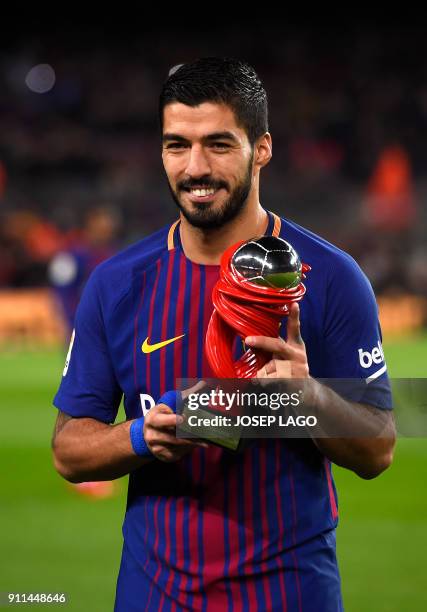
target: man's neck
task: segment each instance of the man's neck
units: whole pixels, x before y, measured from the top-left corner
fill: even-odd
[[[194,227],[181,214],[180,233],[182,246],[186,257],[195,263],[209,265],[219,264],[223,252],[230,246],[240,240],[247,240],[251,238],[265,234],[268,224],[268,215],[258,202],[256,205],[244,210],[242,216],[237,217],[222,227],[214,230],[206,230]]]

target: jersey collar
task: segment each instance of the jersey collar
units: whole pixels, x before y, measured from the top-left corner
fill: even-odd
[[[168,250],[172,250],[179,247],[183,248],[182,247],[179,228],[180,223],[180,219],[178,219],[170,226],[167,237],[167,244]],[[270,236],[279,236],[281,228],[281,220],[279,216],[272,212],[267,210],[268,218],[268,223],[265,235]]]

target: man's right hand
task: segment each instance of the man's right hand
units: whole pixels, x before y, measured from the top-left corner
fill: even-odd
[[[174,413],[172,409],[165,404],[158,404],[150,409],[145,416],[143,432],[146,444],[155,457],[160,460],[166,462],[174,462],[190,452],[197,447],[208,448],[208,443],[197,440],[184,439],[175,437],[176,427],[183,421],[183,417]]]

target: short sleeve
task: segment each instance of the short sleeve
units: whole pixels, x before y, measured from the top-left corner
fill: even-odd
[[[324,332],[324,369],[326,377],[341,379],[342,395],[351,400],[370,404],[379,408],[392,409],[392,399],[384,353],[382,347],[382,337],[378,315],[378,308],[372,288],[366,276],[352,258],[345,256],[331,269],[327,291]],[[354,379],[346,383],[344,379]]]
[[[108,423],[113,423],[117,415],[122,395],[122,391],[116,379],[107,342],[106,333],[102,311],[97,269],[90,277],[85,287],[76,313],[75,324],[71,339],[61,382],[53,401],[54,405],[62,411],[74,417],[90,417]]]

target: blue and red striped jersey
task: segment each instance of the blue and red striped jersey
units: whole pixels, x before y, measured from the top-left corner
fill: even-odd
[[[302,602],[306,556],[298,553],[302,546],[316,536],[330,532],[338,523],[337,497],[330,464],[310,439],[261,439],[237,455],[216,446],[198,448],[175,464],[154,460],[130,474],[126,514],[123,527],[124,546],[134,560],[142,581],[148,581],[147,610],[153,601],[160,610],[175,606],[193,609],[249,609],[249,602],[255,602],[260,610],[286,609],[286,600]],[[213,377],[204,353],[204,340],[212,309],[211,293],[219,274],[219,266],[195,264],[184,255],[177,221],[99,265],[89,278],[77,311],[74,334],[60,386],[53,404],[69,415],[91,417],[107,423],[114,423],[122,396],[128,420],[142,416],[141,395],[148,394],[156,400],[167,390],[176,389],[176,379]],[[267,235],[280,236],[292,244],[301,258],[313,268],[305,282],[308,291],[301,304],[301,333],[306,345],[311,376],[322,378],[364,378],[367,382],[362,401],[386,410],[391,408],[391,395],[381,342],[376,302],[369,282],[352,257],[304,228],[269,212]],[[140,348],[146,338],[152,344],[181,336],[159,350],[144,354]]]

